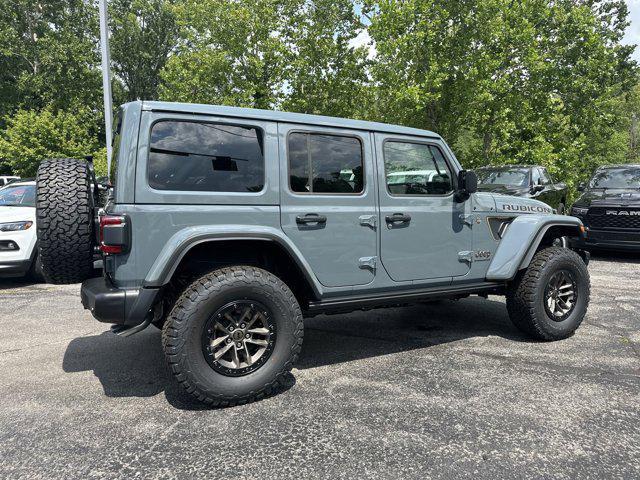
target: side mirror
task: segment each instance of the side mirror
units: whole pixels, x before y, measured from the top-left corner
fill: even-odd
[[[531,193],[537,193],[543,191],[545,187],[543,186],[545,185],[538,184],[537,185],[533,185],[531,188]]]
[[[586,186],[587,185],[583,182],[580,182],[577,188],[577,190],[581,192],[585,190]]]
[[[464,200],[470,195],[477,191],[478,183],[478,179],[476,173],[472,171],[465,170],[461,170],[458,174],[458,185],[457,189],[456,196],[459,200]]]

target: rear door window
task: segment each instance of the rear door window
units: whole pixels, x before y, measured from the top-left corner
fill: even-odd
[[[364,187],[363,176],[363,163],[362,144],[358,138],[345,136],[299,132],[292,132],[288,138],[289,178],[291,191],[298,193],[358,194],[362,192]]]
[[[148,164],[148,181],[151,188],[158,190],[219,192],[260,192],[264,186],[264,154],[262,130],[256,127],[231,125],[208,122],[176,121],[167,120],[155,123],[152,128]]]

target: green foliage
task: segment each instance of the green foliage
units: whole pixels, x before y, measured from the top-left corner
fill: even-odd
[[[640,154],[640,90],[637,67],[630,57],[634,47],[620,45],[629,14],[624,0],[270,0],[110,0],[109,5],[115,104],[136,99],[157,99],[266,108],[384,121],[431,129],[443,135],[466,167],[508,163],[543,164],[573,188],[600,164],[638,161]],[[106,169],[96,0],[0,0],[0,170],[32,175],[40,158],[54,155],[81,156],[95,152],[96,171]]]
[[[286,23],[283,28],[284,33],[283,37],[288,46],[287,63],[284,73],[287,87],[285,92],[282,106],[284,110],[306,113],[329,115],[343,117],[361,117],[367,114],[362,100],[366,95],[368,80],[366,73],[367,61],[367,47],[353,47],[352,42],[364,26],[354,9],[352,0],[318,0],[314,2],[289,2],[286,12]]]
[[[366,2],[371,20],[370,33],[376,43],[378,55],[372,70],[375,87],[376,107],[372,114],[379,119],[435,130],[449,141],[465,165],[515,163],[544,164],[573,187],[599,164],[624,160],[627,155],[625,122],[628,118],[620,104],[620,99],[636,81],[634,64],[629,59],[631,49],[619,45],[626,23],[627,7],[620,1],[556,1],[534,0],[515,2],[508,0],[408,0],[403,2],[386,0]]]
[[[95,119],[87,112],[72,113],[61,111],[55,113],[48,108],[41,111],[29,110],[20,110],[7,121],[7,127],[0,139],[0,160],[9,165],[14,173],[23,177],[34,177],[40,161],[46,158],[66,157],[77,158],[82,158],[95,152],[99,152],[100,148],[97,136],[86,127],[95,123]]]
[[[53,0],[42,2],[31,0],[0,0],[0,81],[0,118],[20,108],[39,109],[49,105],[59,109],[74,106],[98,105],[101,97],[99,62],[100,58],[96,47],[97,23],[97,10],[92,3],[82,0]]]
[[[163,82],[160,93],[161,98],[169,100],[268,108],[275,105],[282,82],[286,48],[279,33],[283,22],[283,2],[275,0],[185,0],[176,4],[175,13],[181,32],[181,39],[175,55],[170,57],[162,74]]]
[[[122,81],[123,90],[121,95],[124,102],[139,99],[153,100],[157,98],[160,78],[160,74],[177,42],[177,31],[172,0],[111,0],[109,4],[110,24],[112,35],[110,43],[112,65],[113,71],[117,78]]]
[[[362,107],[367,81],[365,65],[366,53],[364,49],[354,47],[350,43],[362,26],[351,0],[317,0],[313,2],[302,0],[187,0],[176,3],[174,11],[180,30],[180,39],[175,54],[170,57],[162,74],[160,97],[167,100],[266,108],[282,108],[293,111],[341,116],[363,116]]]

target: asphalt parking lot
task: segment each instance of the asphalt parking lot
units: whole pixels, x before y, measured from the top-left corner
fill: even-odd
[[[79,302],[79,286],[34,285],[9,281],[0,281],[0,478],[428,478],[640,478],[640,256],[605,256],[591,261],[592,299],[586,321],[573,338],[557,343],[529,342],[510,325],[502,299],[490,297],[307,319],[303,352],[285,391],[271,398],[245,406],[207,410],[179,390],[164,365],[158,330],[152,327],[130,338],[117,338],[83,310]]]

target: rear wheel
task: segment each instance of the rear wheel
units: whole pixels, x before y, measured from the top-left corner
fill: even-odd
[[[93,255],[95,243],[93,180],[93,171],[86,161],[74,159],[50,159],[42,162],[37,173],[37,195],[36,202],[38,254],[45,279],[51,283],[62,284],[77,283],[93,276]]]
[[[191,284],[176,302],[163,327],[162,342],[168,363],[174,375],[186,391],[205,403],[215,406],[228,406],[255,400],[271,394],[283,385],[286,372],[290,371],[300,351],[303,337],[303,326],[301,310],[293,293],[279,278],[264,270],[254,267],[240,266],[220,269],[205,275]]]
[[[571,336],[580,325],[586,313],[589,301],[590,289],[589,275],[585,264],[578,254],[569,249],[560,247],[550,247],[538,252],[527,269],[520,272],[508,288],[507,295],[507,307],[510,318],[516,327],[533,337],[542,340],[559,340]]]

